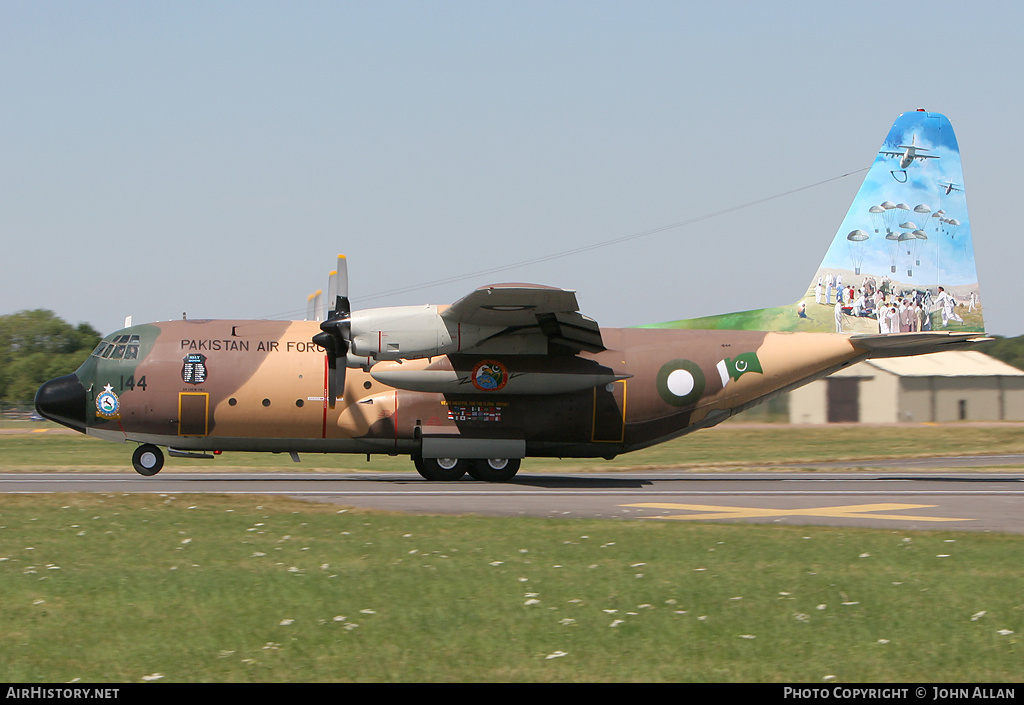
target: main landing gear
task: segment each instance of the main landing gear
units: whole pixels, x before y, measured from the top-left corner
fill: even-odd
[[[162,469],[164,462],[164,456],[162,451],[157,446],[150,444],[145,444],[139,446],[134,452],[132,458],[133,467],[140,474],[144,476],[151,476],[156,474]]]
[[[461,479],[467,472],[473,479],[489,482],[506,482],[512,479],[519,470],[521,463],[519,459],[496,458],[484,459],[449,458],[422,458],[414,457],[413,461],[417,470],[421,476],[430,481],[452,481]]]

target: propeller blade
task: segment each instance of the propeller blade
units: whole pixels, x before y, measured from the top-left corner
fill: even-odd
[[[309,296],[307,300],[307,304],[306,321],[319,321],[323,320],[321,316],[321,304],[322,290],[319,290]]]
[[[334,339],[328,334],[320,334],[326,337],[327,345],[327,356],[328,372],[327,377],[328,385],[327,394],[329,407],[334,408],[336,403],[337,393],[336,380],[337,382],[337,356],[334,347]]]
[[[338,255],[337,266],[335,299],[333,303],[335,315],[348,319],[351,313],[348,292],[349,284],[348,280],[347,261],[345,255]]]
[[[328,303],[331,307],[326,319],[320,325],[321,331],[311,339],[314,343],[324,348],[327,356],[328,370],[328,395],[330,408],[334,408],[339,391],[344,395],[347,366],[347,358],[350,347],[351,329],[350,306],[348,296],[348,284],[347,261],[344,255],[338,255],[337,269],[329,274]],[[337,361],[341,358],[340,367]]]
[[[337,288],[335,294],[343,297],[348,298],[348,283],[347,260],[345,255],[339,254],[337,258]]]
[[[323,348],[326,352],[328,365],[328,399],[330,408],[334,408],[340,392],[343,397],[344,393],[349,345],[348,339],[349,335],[350,321],[346,318],[334,317],[320,324],[322,332],[312,337],[312,341]],[[341,358],[340,367],[337,361]]]
[[[331,396],[329,403],[329,408],[334,408],[336,401],[339,396],[344,399],[347,367],[345,359],[347,355],[342,358],[341,365],[337,365],[333,373],[335,390],[330,392]]]
[[[350,311],[348,300],[348,282],[347,261],[345,255],[338,255],[336,269],[329,274],[329,280],[327,304],[330,308],[327,315],[328,319],[337,315],[348,317]]]
[[[326,310],[322,320],[326,320],[334,315],[334,308],[337,296],[337,278],[338,274],[336,270],[329,272],[329,278],[327,296],[325,303]]]

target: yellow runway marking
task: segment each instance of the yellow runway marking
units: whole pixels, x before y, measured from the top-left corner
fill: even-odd
[[[891,503],[853,505],[799,509],[782,509],[667,503],[641,503],[621,506],[688,511],[698,513],[682,515],[666,515],[653,518],[684,520],[734,519],[794,516],[805,516],[839,518],[869,518],[895,520],[939,522],[958,521],[972,521],[975,519],[937,517],[896,514],[880,514],[876,512],[929,508],[938,505],[897,504]]]

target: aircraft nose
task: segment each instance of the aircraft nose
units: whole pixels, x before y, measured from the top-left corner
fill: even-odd
[[[86,391],[78,377],[74,373],[47,381],[38,389],[35,398],[35,406],[38,413],[46,418],[84,433],[86,429],[86,421],[87,399]]]

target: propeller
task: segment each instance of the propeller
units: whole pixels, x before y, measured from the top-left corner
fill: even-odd
[[[335,407],[339,389],[344,394],[348,352],[350,347],[351,335],[351,313],[348,292],[347,262],[344,255],[339,255],[337,269],[331,273],[329,283],[329,301],[333,301],[333,307],[329,312],[327,318],[320,324],[321,332],[312,337],[312,341],[326,350],[328,369],[328,400],[330,409]]]
[[[321,306],[322,290],[318,290],[307,297],[307,311],[305,320],[310,321],[319,321],[323,320]]]

